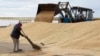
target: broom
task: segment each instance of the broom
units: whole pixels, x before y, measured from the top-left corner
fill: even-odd
[[[41,47],[33,43],[29,38],[24,32],[23,29],[22,31],[25,36],[24,36],[28,41],[31,45],[32,47],[33,48],[37,50],[41,50]]]

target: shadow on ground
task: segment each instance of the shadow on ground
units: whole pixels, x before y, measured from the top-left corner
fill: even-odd
[[[11,42],[0,42],[0,53],[12,52],[13,50],[13,43]],[[29,44],[24,44],[20,43],[20,48],[24,50],[25,51],[29,51],[30,49],[30,51],[35,49],[32,49],[31,45]]]

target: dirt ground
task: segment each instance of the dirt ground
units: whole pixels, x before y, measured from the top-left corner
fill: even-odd
[[[65,23],[67,24],[61,23],[51,23],[39,22],[35,22],[31,23],[33,22],[23,24],[23,27],[22,27],[26,35],[35,43],[40,46],[41,46],[42,50],[41,51],[37,51],[33,49],[26,39],[23,37],[20,38],[20,48],[24,49],[23,50],[23,52],[16,53],[12,52],[12,49],[13,45],[12,40],[10,36],[10,34],[12,30],[13,26],[11,26],[4,28],[0,28],[0,56],[100,56],[100,20],[95,20],[95,21],[74,23]],[[44,45],[41,45],[41,43],[44,43]]]

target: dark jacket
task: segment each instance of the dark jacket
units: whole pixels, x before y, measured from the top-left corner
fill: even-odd
[[[13,29],[11,33],[11,37],[19,39],[20,35],[24,36],[23,35],[21,32],[21,26],[20,28],[19,24],[16,24]]]

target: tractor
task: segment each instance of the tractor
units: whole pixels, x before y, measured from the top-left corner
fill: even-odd
[[[71,7],[69,3],[70,2],[59,2],[56,8],[55,15],[60,14],[60,19],[61,23],[71,23],[72,21],[72,23],[76,22],[89,21],[93,19],[93,13],[94,13],[92,9],[88,8],[81,7],[77,6]]]

